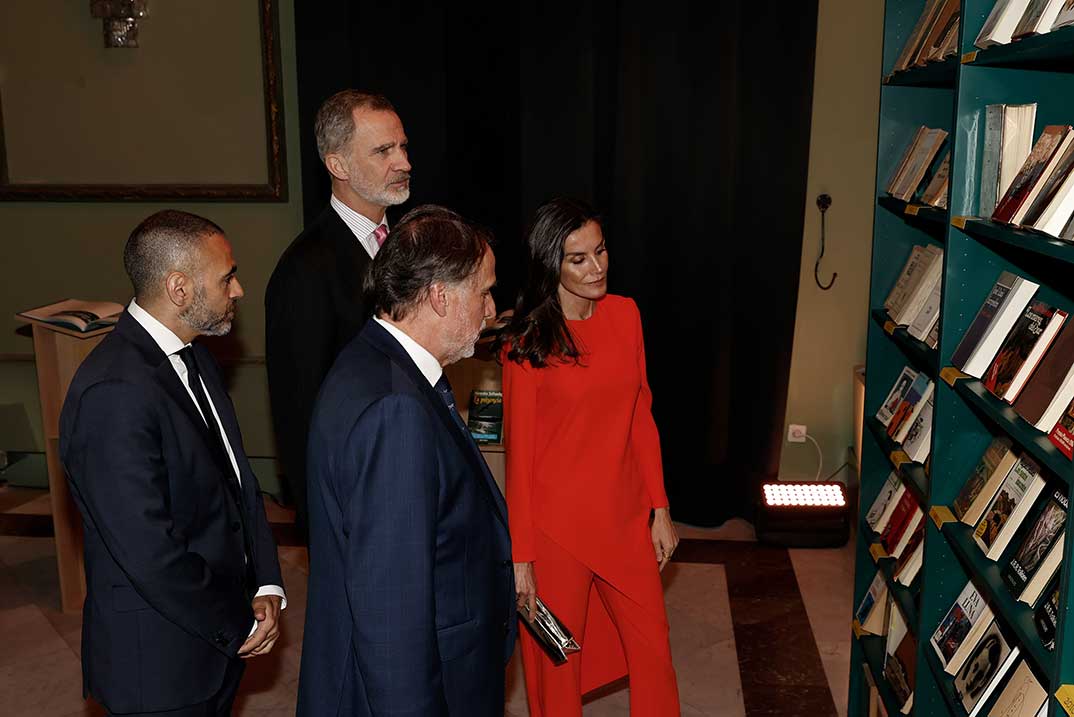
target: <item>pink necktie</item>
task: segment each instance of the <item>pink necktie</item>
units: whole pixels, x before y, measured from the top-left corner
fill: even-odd
[[[373,233],[375,239],[378,247],[382,246],[388,234],[388,228],[382,224],[377,226]]]

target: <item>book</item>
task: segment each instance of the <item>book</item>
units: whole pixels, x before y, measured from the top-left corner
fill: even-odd
[[[1061,153],[1057,152],[1054,166],[1042,174],[1040,189],[1035,199],[1030,203],[1020,223],[1028,227],[1032,227],[1039,221],[1046,210],[1053,202],[1058,192],[1074,166],[1074,141]]]
[[[1065,321],[1068,314],[1044,302],[1035,300],[1030,302],[1005,339],[988,368],[982,376],[982,381],[986,388],[996,396],[1009,402],[1013,402]]]
[[[974,533],[974,540],[990,560],[997,560],[1009,543],[1036,499],[1044,487],[1044,481],[1040,474],[1039,467],[1033,459],[1026,455],[1022,455],[1009,473],[976,527]]]
[[[923,557],[925,521],[921,520],[914,529],[905,548],[897,560],[893,575],[898,583],[909,587],[919,572],[923,562]]]
[[[884,666],[884,674],[900,706],[900,713],[908,714],[911,707],[916,673],[916,643],[898,609],[893,607],[890,612],[898,618],[889,626],[886,647],[886,656]]]
[[[902,444],[912,424],[934,391],[934,383],[925,375],[920,373],[907,391],[888,426],[888,435],[896,442]]]
[[[1051,28],[1053,31],[1067,26],[1074,25],[1074,0],[1065,0]]]
[[[1010,43],[1016,27],[1029,4],[1029,0],[997,0],[973,44],[982,50],[995,45]]]
[[[1063,5],[1064,0],[1030,0],[1028,5],[1022,17],[1011,36],[1015,39],[1050,32]]]
[[[936,322],[933,326],[925,340],[927,346],[932,349],[937,349],[939,344],[940,326],[942,319],[938,318]]]
[[[1026,661],[1022,660],[1012,674],[1006,685],[1001,692],[990,713],[998,717],[1034,717],[1046,702],[1048,697],[1047,692],[1036,678]]]
[[[921,310],[931,294],[934,286],[940,282],[943,263],[943,253],[941,249],[932,245],[914,247],[895,284],[885,301],[884,306],[895,324],[905,325],[913,321]]]
[[[1061,415],[1052,429],[1049,434],[1049,440],[1069,459],[1074,460],[1074,399]]]
[[[1017,454],[1013,451],[1011,439],[1005,435],[993,439],[969,477],[952,505],[953,514],[965,524],[976,525],[1017,460]]]
[[[500,390],[476,390],[471,390],[470,403],[468,414],[468,429],[476,443],[497,443],[502,440],[503,420],[503,396]]]
[[[1048,203],[1036,218],[1031,221],[1027,218],[1025,222],[1026,227],[1043,233],[1056,238],[1061,238],[1065,227],[1070,219],[1074,214],[1074,173],[1068,167],[1065,175],[1048,198]]]
[[[947,208],[947,197],[949,186],[950,164],[950,149],[945,154],[937,172],[933,176],[923,193],[921,199],[923,203],[942,208]]]
[[[888,556],[897,558],[917,524],[924,517],[915,497],[907,490],[901,496],[887,524],[880,535],[880,542]]]
[[[944,129],[934,128],[925,128],[925,132],[919,134],[908,149],[908,157],[906,163],[900,166],[900,171],[896,176],[889,192],[893,197],[902,201],[911,201],[929,168],[946,141],[948,133]]]
[[[885,428],[889,425],[894,415],[901,403],[903,397],[919,373],[908,366],[903,369],[888,395],[877,412],[876,417]]]
[[[52,304],[20,312],[20,316],[84,333],[115,325],[125,306],[112,302],[88,301],[68,299]]]
[[[933,24],[938,13],[943,7],[945,0],[927,0],[925,7],[911,31],[893,66],[892,72],[898,72],[906,69],[912,65],[923,43],[926,36]]]
[[[968,582],[938,626],[930,639],[931,644],[948,674],[956,675],[992,621],[993,615],[991,608],[974,586],[972,582]]]
[[[904,451],[913,462],[922,463],[928,458],[931,448],[932,419],[934,410],[934,396],[930,395],[925,401],[920,411],[907,432],[902,444]]]
[[[908,328],[908,335],[920,341],[926,342],[933,329],[939,321],[942,296],[942,276],[934,284],[931,292],[915,318]]]
[[[1074,322],[1060,326],[1058,333],[1013,404],[1014,410],[1026,421],[1042,432],[1050,432],[1066,407],[1074,397]]]
[[[969,717],[976,717],[987,700],[1016,660],[1020,651],[1017,646],[1012,648],[1003,635],[994,619],[980,638],[967,658],[965,664],[955,677],[953,687]]]
[[[1016,552],[1008,561],[1001,574],[1004,583],[1013,597],[1032,606],[1051,580],[1061,561],[1064,531],[1068,508],[1068,497],[1063,490],[1054,490],[1044,503],[1042,508],[1024,536]]]
[[[978,212],[980,216],[990,217],[994,211],[999,198],[1004,195],[1032,150],[1034,138],[1033,134],[1036,111],[1036,103],[1019,105],[1007,104],[990,104],[985,107],[984,139],[981,158],[981,181]]]
[[[1022,219],[1039,192],[1046,178],[1054,168],[1074,137],[1069,125],[1048,125],[1044,130],[1012,183],[999,201],[992,215],[994,221],[1015,225],[1021,224]]]
[[[945,0],[931,22],[929,30],[925,35],[915,56],[913,64],[917,66],[924,66],[927,62],[941,59],[943,47],[947,44],[950,33],[957,29],[960,13],[960,0]]]
[[[886,581],[882,572],[877,571],[865,595],[855,611],[855,618],[858,622],[863,632],[875,635],[883,635],[888,623],[888,590]]]
[[[897,473],[893,471],[889,475],[866,515],[867,525],[874,531],[880,533],[886,528],[891,515],[906,489],[905,485]]]
[[[951,359],[953,365],[974,378],[980,378],[998,351],[1003,341],[1039,287],[1037,284],[1005,271],[1000,276],[960,341]]]
[[[1045,649],[1054,652],[1059,610],[1061,583],[1061,577],[1056,575],[1044,593],[1046,599],[1042,601],[1034,611],[1033,618],[1035,627]]]

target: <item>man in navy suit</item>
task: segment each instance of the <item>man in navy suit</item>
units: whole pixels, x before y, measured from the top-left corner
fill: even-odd
[[[83,521],[87,591],[83,612],[82,653],[84,689],[114,714],[186,716],[229,715],[243,670],[242,658],[269,653],[277,639],[279,612],[286,606],[276,549],[262,505],[258,483],[244,452],[235,413],[216,364],[197,336],[226,334],[231,328],[237,299],[243,295],[230,245],[218,225],[186,212],[163,211],[150,216],[133,231],[124,249],[124,264],[136,294],[112,332],[88,356],[73,378],[60,418],[60,454]]]
[[[375,315],[340,354],[320,391],[314,413],[309,448],[311,563],[297,714],[305,716],[479,717],[504,714],[504,667],[517,635],[512,567],[505,501],[456,409],[442,368],[471,354],[485,322],[494,318],[495,308],[490,292],[495,280],[495,259],[482,233],[445,208],[423,207],[410,211],[392,231],[365,278]]]

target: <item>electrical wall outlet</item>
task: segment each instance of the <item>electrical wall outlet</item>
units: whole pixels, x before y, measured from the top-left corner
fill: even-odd
[[[806,441],[807,431],[806,425],[798,424],[790,424],[788,428],[787,441],[795,443],[803,443]]]

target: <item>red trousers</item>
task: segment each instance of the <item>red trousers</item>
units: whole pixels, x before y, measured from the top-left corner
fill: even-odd
[[[581,717],[581,661],[588,658],[584,639],[590,595],[595,592],[613,622],[623,649],[629,675],[631,717],[677,717],[680,713],[677,683],[671,657],[666,616],[662,600],[657,615],[625,595],[540,532],[536,530],[536,559],[534,569],[538,593],[546,604],[564,623],[582,646],[582,652],[569,655],[567,664],[556,666],[538,648],[523,649],[524,666],[531,714],[537,717]],[[532,640],[527,633],[523,639]]]

